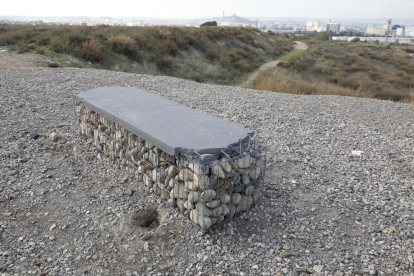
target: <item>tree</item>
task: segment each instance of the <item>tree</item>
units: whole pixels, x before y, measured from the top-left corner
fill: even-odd
[[[203,23],[199,26],[201,27],[212,26],[217,26],[217,22],[215,21],[211,21]]]

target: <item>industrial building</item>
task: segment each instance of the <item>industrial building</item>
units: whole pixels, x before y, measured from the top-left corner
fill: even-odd
[[[385,36],[390,28],[391,22],[390,20],[386,20],[382,26],[380,26],[368,25],[368,26],[365,33],[368,35],[372,35]]]
[[[323,28],[321,24],[321,21],[317,20],[313,21],[307,22],[307,31],[312,32],[316,31],[317,32],[327,31],[326,30],[326,28]]]
[[[328,21],[326,29],[327,31],[331,31],[335,33],[339,33],[340,31],[340,23],[332,22],[329,20]]]
[[[395,36],[402,37],[414,37],[414,27],[407,27],[401,26],[397,28],[396,29]]]
[[[312,32],[317,31],[315,32],[331,31],[335,33],[339,33],[340,31],[340,23],[331,22],[329,19],[327,25],[325,26],[322,25],[320,20],[314,20],[316,21],[311,21],[307,22],[307,30],[308,32]]]

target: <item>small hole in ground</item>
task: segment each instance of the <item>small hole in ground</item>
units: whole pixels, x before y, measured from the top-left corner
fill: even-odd
[[[160,224],[161,217],[158,208],[151,208],[149,209],[136,211],[132,216],[131,221],[132,225],[134,225],[147,228],[149,229],[153,229],[157,228]]]

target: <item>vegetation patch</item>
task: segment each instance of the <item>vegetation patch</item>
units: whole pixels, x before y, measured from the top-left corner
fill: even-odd
[[[288,52],[285,53],[275,58],[275,60],[286,61],[287,61],[292,57],[296,56],[300,56],[306,53],[306,50],[298,49],[293,49],[292,51]]]
[[[276,56],[292,49],[291,43],[285,36],[269,35],[254,28],[230,27],[211,27],[215,23],[207,22],[206,27],[200,28],[158,27],[84,26],[40,26],[18,25],[0,25],[0,45],[19,52],[35,51],[49,57],[64,57],[69,61],[68,65],[72,65],[137,73],[141,73],[157,75],[166,75],[203,82],[223,84],[235,84],[244,75],[260,66],[263,62],[271,60]]]
[[[407,54],[414,50],[414,46],[408,45],[393,45],[389,46],[363,43],[359,42],[354,43],[309,40],[305,42],[311,46],[305,53],[290,56],[286,62],[280,64],[275,68],[261,75],[251,84],[250,88],[256,89],[298,94],[319,95],[336,95],[353,96],[389,100],[410,103],[414,103],[414,59]]]

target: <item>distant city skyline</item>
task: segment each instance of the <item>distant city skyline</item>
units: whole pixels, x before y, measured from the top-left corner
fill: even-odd
[[[228,15],[236,14],[243,17],[301,17],[326,18],[411,18],[414,13],[414,1],[408,0],[393,1],[389,0],[349,0],[345,1],[331,0],[306,0],[286,1],[276,0],[238,1],[234,0],[222,1],[217,0],[203,1],[177,0],[138,1],[122,0],[110,2],[73,0],[68,2],[59,2],[48,0],[29,1],[24,0],[20,1],[10,1],[0,4],[0,16],[99,16],[122,17],[163,18],[209,18],[222,16],[223,11]]]

